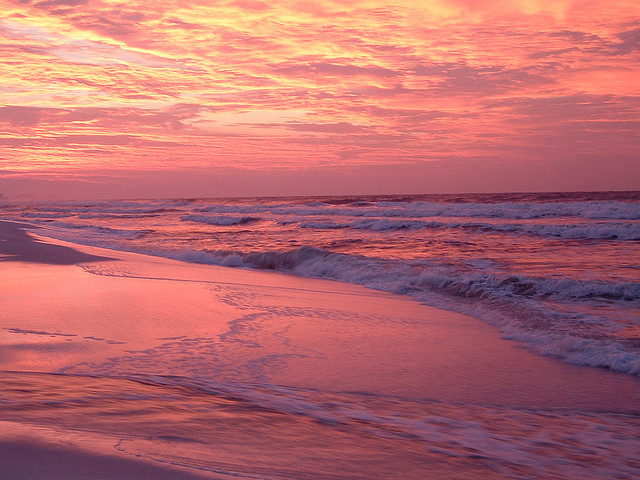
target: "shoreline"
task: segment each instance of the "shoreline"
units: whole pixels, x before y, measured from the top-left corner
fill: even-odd
[[[637,377],[609,370],[570,364],[557,359],[532,352],[517,342],[502,338],[497,327],[467,315],[420,304],[407,297],[330,280],[303,278],[280,272],[260,271],[189,263],[165,258],[80,245],[25,233],[22,229],[31,226],[0,220],[0,267],[25,274],[25,281],[33,281],[39,292],[54,288],[57,294],[68,297],[58,311],[47,313],[64,315],[70,300],[88,302],[85,296],[75,296],[60,284],[68,280],[72,286],[80,286],[89,292],[95,290],[100,302],[88,303],[84,316],[92,317],[97,306],[105,312],[122,310],[122,306],[111,304],[128,295],[133,302],[142,302],[148,311],[141,312],[141,319],[147,314],[156,315],[157,306],[151,306],[148,299],[166,293],[168,297],[179,298],[173,290],[181,292],[207,307],[198,312],[204,319],[213,311],[222,317],[213,330],[241,330],[247,327],[234,317],[248,309],[258,308],[277,317],[283,309],[278,300],[289,307],[298,303],[308,309],[312,318],[319,312],[332,312],[325,305],[337,304],[336,316],[343,314],[347,320],[379,309],[380,318],[375,319],[373,313],[366,314],[377,322],[392,322],[396,316],[420,338],[412,340],[404,331],[396,347],[383,335],[400,331],[393,326],[380,332],[371,331],[370,350],[395,348],[393,355],[401,355],[401,347],[411,348],[409,355],[395,361],[412,362],[411,355],[422,357],[420,365],[426,371],[414,372],[414,380],[421,376],[438,392],[433,398],[439,399],[447,389],[464,393],[464,388],[454,387],[456,381],[477,388],[476,378],[483,378],[487,383],[496,382],[493,388],[512,389],[525,405],[527,396],[550,396],[550,406],[571,407],[557,392],[575,376],[581,384],[572,387],[581,392],[578,408],[593,404],[605,409],[612,406],[602,404],[607,397],[596,391],[589,393],[597,383],[611,383],[612,393],[617,379],[636,393],[634,397],[621,388],[615,398],[618,408],[640,408],[640,382]],[[314,325],[292,326],[293,335],[289,338],[305,343],[305,336],[316,335],[323,342],[336,339],[335,334],[326,332],[332,324],[320,327]],[[274,376],[277,380],[293,381],[292,387],[318,387],[306,384],[304,378],[309,372],[307,364],[319,365],[302,358],[292,371]],[[217,299],[202,295],[201,289],[238,290],[239,294],[231,301],[223,294]],[[39,328],[25,329],[23,324],[3,328],[28,337]],[[344,390],[358,391],[361,386],[367,388],[375,383],[355,381]],[[375,373],[360,360],[350,367],[357,367],[362,375]],[[73,344],[72,334],[61,331],[58,338]],[[334,351],[335,362],[346,361],[346,352]],[[260,298],[259,304],[252,306],[238,303],[253,298]],[[397,390],[377,386],[382,394],[398,394]],[[562,381],[549,388],[554,375],[562,375]],[[21,311],[24,297],[10,307]],[[173,304],[174,315],[180,315],[181,306]],[[515,374],[506,366],[521,368]],[[366,359],[372,362],[379,360],[375,355]],[[453,397],[447,393],[442,398],[448,401]],[[118,295],[113,299],[107,297],[110,292]],[[332,383],[328,380],[320,385],[324,387]],[[27,311],[24,320],[32,320]],[[477,398],[466,393],[467,400]],[[479,397],[483,402],[488,397],[484,394]],[[528,375],[530,382],[521,380]],[[13,282],[5,280],[5,286]]]
[[[412,468],[403,477],[421,479],[427,464],[436,478],[485,478],[488,467],[464,454],[456,461],[436,459],[441,442],[455,441],[458,430],[484,424],[490,433],[504,423],[524,432],[536,423],[565,424],[580,431],[584,422],[600,419],[608,430],[621,428],[619,417],[633,422],[640,410],[640,382],[630,375],[568,364],[530,352],[513,341],[503,339],[496,328],[472,317],[418,304],[410,298],[327,280],[307,279],[279,273],[192,264],[163,258],[83,246],[23,233],[20,225],[0,221],[0,290],[0,375],[3,379],[0,430],[0,472],[8,479],[81,478],[127,479],[140,478],[178,479],[227,478],[234,473],[198,472],[195,451],[222,472],[251,472],[240,478],[256,478],[254,462],[263,462],[262,478],[279,478],[275,464],[280,454],[288,468],[306,458],[308,475],[339,459],[345,472],[352,464],[329,448],[351,452],[363,462],[357,468],[374,469],[366,459],[370,452],[390,452],[384,464],[387,479],[410,457]],[[417,414],[419,418],[456,418],[450,437],[434,436],[433,452],[407,443],[414,433],[399,441],[370,435],[368,427],[393,432]],[[348,405],[353,412],[333,426],[330,420],[335,405]],[[488,453],[495,439],[481,436],[472,445]],[[157,385],[131,383],[126,377],[157,378]],[[509,478],[490,469],[492,478]],[[49,460],[33,462],[34,454]],[[170,463],[189,465],[187,471]]]

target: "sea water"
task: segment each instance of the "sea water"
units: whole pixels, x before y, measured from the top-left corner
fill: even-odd
[[[640,192],[546,194],[139,200],[88,202],[5,203],[0,206],[0,218],[33,224],[35,233],[77,243],[227,267],[278,271],[300,276],[335,280],[408,296],[418,302],[469,314],[500,328],[503,335],[539,353],[576,364],[611,369],[632,376],[640,375]],[[226,341],[245,341],[243,348],[274,338],[288,339],[274,322],[272,330],[251,331],[250,324],[262,310],[251,307],[244,324],[235,325],[232,337],[214,344],[206,337],[180,335],[156,339],[159,345],[149,349],[121,346],[132,351],[96,364],[76,364],[48,370],[45,365],[30,372],[3,372],[0,393],[1,428],[19,429],[29,423],[64,444],[103,443],[121,454],[221,478],[299,479],[324,478],[519,478],[635,478],[639,475],[640,421],[637,411],[592,410],[478,401],[447,401],[404,395],[287,386],[262,380],[263,365],[247,357],[235,362],[219,348]],[[47,342],[74,340],[79,332],[29,330],[4,318],[6,336],[19,337],[47,357]],[[136,275],[97,263],[82,266],[91,273],[135,279]],[[81,337],[89,344],[117,346],[124,338]],[[402,330],[390,315],[368,319]],[[266,309],[263,317],[275,319],[276,312]],[[148,373],[164,367],[162,375]],[[202,370],[210,364],[223,368]]]
[[[44,227],[41,234],[77,243],[162,256],[185,261],[241,268],[276,270],[305,277],[325,278],[410,296],[425,304],[469,314],[499,327],[505,337],[519,341],[540,353],[555,356],[572,363],[605,368],[640,376],[640,192],[594,192],[584,193],[494,194],[153,200],[0,204],[0,218],[25,221]]]

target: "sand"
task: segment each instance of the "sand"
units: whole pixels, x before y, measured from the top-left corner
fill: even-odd
[[[71,447],[65,448],[56,444],[43,442],[33,437],[25,436],[9,441],[0,441],[0,477],[4,480],[49,480],[57,478],[69,480],[82,479],[109,480],[107,479],[130,480],[152,479],[157,480],[201,480],[215,478],[209,474],[205,476],[183,471],[173,467],[164,467],[144,462],[102,453],[98,454]]]
[[[70,244],[25,233],[23,225],[0,221],[0,370],[8,386],[0,392],[5,399],[25,399],[17,385],[29,383],[39,399],[57,387],[65,402],[89,385],[72,383],[83,375],[196,379],[223,384],[259,385],[340,394],[350,393],[403,398],[413,401],[514,409],[536,408],[590,412],[638,412],[640,384],[635,378],[602,370],[574,366],[534,354],[515,343],[501,338],[496,329],[470,317],[425,306],[403,297],[330,281],[297,278],[283,274],[189,264],[166,259]],[[61,410],[59,415],[50,415],[47,409],[28,411],[22,407],[4,411],[0,428],[0,477],[4,479],[75,478],[229,478],[211,469],[197,472],[115,450],[104,423],[81,428]],[[444,469],[441,478],[455,478],[455,465]],[[52,377],[38,375],[52,372],[66,374]],[[103,388],[92,384],[91,392]]]

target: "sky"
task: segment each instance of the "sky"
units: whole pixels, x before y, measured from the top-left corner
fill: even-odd
[[[640,190],[640,2],[621,0],[269,0],[143,0],[0,0],[0,194],[5,198],[121,198],[272,195],[611,190]]]

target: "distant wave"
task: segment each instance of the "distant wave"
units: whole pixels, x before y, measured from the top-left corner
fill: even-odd
[[[593,220],[589,223],[556,224],[552,223],[492,223],[479,221],[431,220],[419,220],[417,215],[412,218],[393,218],[390,211],[375,211],[378,217],[363,215],[359,218],[351,219],[338,215],[330,219],[311,220],[315,215],[326,214],[325,210],[311,212],[297,207],[276,207],[270,212],[265,211],[264,206],[248,207],[221,205],[207,207],[208,210],[220,210],[227,213],[188,214],[178,217],[184,221],[220,226],[246,225],[264,220],[264,218],[247,214],[248,213],[275,214],[279,224],[284,225],[297,224],[300,228],[334,230],[342,229],[365,230],[380,232],[403,230],[438,229],[469,229],[566,239],[640,241],[640,222],[600,221]],[[65,228],[91,228],[90,226],[57,221],[77,215],[79,220],[106,219],[139,219],[156,217],[169,213],[180,213],[180,211],[155,208],[135,208],[133,213],[116,213],[120,208],[112,208],[99,213],[59,212],[54,207],[48,210],[33,212],[20,212],[15,218],[30,219],[36,223],[47,222]],[[291,217],[284,217],[284,211],[295,216]],[[306,211],[306,217],[300,214]],[[338,221],[342,217],[346,221]],[[229,215],[232,210],[235,214]]]
[[[502,232],[571,239],[600,239],[623,240],[640,240],[640,223],[604,223],[560,225],[548,224],[495,224],[479,222],[451,222],[407,220],[373,219],[359,219],[354,221],[341,223],[328,221],[301,221],[299,226],[303,228],[326,229],[352,229],[369,230],[382,232],[395,230],[436,229],[452,228],[473,229]]]
[[[209,202],[204,200],[162,201],[67,203],[36,204],[29,206],[7,206],[26,217],[50,216],[55,219],[54,215],[66,216],[86,214],[95,215],[107,214],[118,215],[154,214],[171,212],[188,213],[254,215],[267,214],[279,216],[295,215],[303,217],[332,216],[418,219],[436,217],[461,218],[489,218],[522,220],[526,219],[559,218],[571,217],[593,220],[640,220],[640,202],[612,200],[549,202],[458,203],[415,201],[404,199],[407,201],[336,201],[332,202],[312,201],[304,203],[279,202],[265,203]]]
[[[346,206],[320,205],[316,203],[304,205],[280,204],[275,205],[253,204],[213,204],[198,208],[198,211],[213,213],[232,213],[241,214],[270,213],[276,215],[318,216],[325,215],[363,217],[395,217],[414,218],[437,217],[477,217],[511,219],[532,219],[539,218],[572,217],[589,219],[632,220],[640,220],[640,203],[613,201],[593,201],[589,202],[539,203],[460,203],[408,202],[404,203],[380,202],[371,206]]]
[[[163,212],[157,212],[155,213],[138,213],[118,214],[112,213],[90,214],[86,214],[88,213],[78,215],[78,218],[83,219],[133,219],[148,218],[152,218],[160,216]]]
[[[547,225],[529,224],[510,224],[485,227],[488,229],[505,232],[523,233],[542,236],[570,239],[600,239],[623,240],[640,240],[640,223],[596,223],[592,224]],[[485,228],[484,224],[481,228]]]
[[[223,215],[210,216],[198,215],[186,215],[181,217],[181,220],[208,224],[218,226],[223,226],[242,225],[259,221],[262,220],[259,218],[249,216],[235,217]]]
[[[592,201],[588,202],[540,203],[504,203],[496,204],[492,203],[444,204],[434,204],[417,202],[406,210],[412,210],[419,216],[475,217],[526,219],[557,217],[580,217],[590,219],[610,219],[631,220],[640,219],[640,203],[636,203],[612,201]],[[410,214],[405,216],[414,216]]]
[[[101,216],[116,215],[132,215],[159,214],[174,211],[178,211],[179,207],[188,205],[187,203],[161,202],[146,201],[132,202],[115,201],[113,202],[101,202],[73,203],[69,202],[41,203],[29,205],[16,205],[5,207],[8,211],[13,211],[24,217],[43,218],[48,217],[55,218],[58,216],[91,215],[84,218],[101,218]]]
[[[53,211],[46,211],[44,212],[24,212],[19,215],[23,218],[44,219],[66,218],[75,215],[72,213],[57,213]]]

